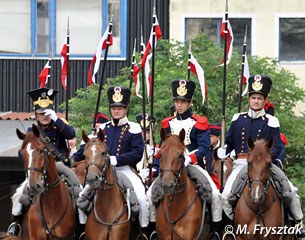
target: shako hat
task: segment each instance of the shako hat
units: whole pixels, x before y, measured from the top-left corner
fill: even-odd
[[[173,100],[180,100],[178,99],[184,100],[191,101],[195,90],[195,84],[193,81],[189,80],[180,79],[176,79],[172,81],[172,90]]]
[[[248,81],[248,88],[249,96],[254,93],[258,93],[264,95],[262,96],[267,97],[272,85],[272,81],[268,76],[260,75],[251,75]]]
[[[150,128],[150,123],[154,124],[155,123],[155,119],[153,116],[153,119],[150,115],[146,114],[145,113],[145,117],[143,117],[143,113],[141,113],[136,115],[136,119],[137,123],[139,123],[142,129],[144,128],[144,121],[145,123],[145,130],[149,130]]]
[[[127,107],[129,104],[131,92],[129,88],[120,86],[116,86],[108,88],[107,94],[108,96],[109,106],[112,107],[118,106]]]
[[[33,107],[34,111],[38,113],[42,113],[47,109],[53,109],[54,111],[54,98],[58,92],[57,90],[46,88],[41,88],[33,90],[27,92],[27,94],[29,94],[32,99],[33,103]]]

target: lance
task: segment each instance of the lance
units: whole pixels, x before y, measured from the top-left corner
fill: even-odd
[[[146,169],[148,164],[147,158],[148,160],[148,158],[146,146],[146,106],[145,87],[145,72],[143,71],[141,72],[142,84],[142,111],[143,127],[142,125],[143,131],[142,129],[143,133],[144,149],[144,155],[143,168]],[[145,60],[143,58],[145,50],[145,45],[143,39],[143,30],[141,25],[141,61],[143,61]],[[141,66],[142,65],[144,64],[141,62]]]
[[[112,20],[113,16],[112,14],[111,19],[109,25],[109,29],[106,44],[106,48],[105,50],[103,63],[101,77],[99,88],[97,101],[96,105],[95,112],[92,124],[91,132],[94,136],[96,132],[95,126],[96,124],[96,119],[98,112],[100,101],[101,94],[102,88],[104,81],[103,81],[105,73],[106,66],[108,53],[109,48],[110,44],[110,40],[112,33]]]
[[[244,38],[243,48],[242,59],[242,63],[241,76],[239,90],[239,95],[238,110],[239,114],[241,111],[242,94],[243,83],[244,69],[245,65],[246,53],[247,42],[246,44],[247,36],[247,26],[246,24]]]
[[[191,67],[190,63],[191,65],[191,38],[190,41],[189,46],[188,61],[188,66],[187,79],[190,80],[190,75]]]
[[[70,42],[70,34],[69,23],[69,19],[68,17],[67,32],[67,37],[66,41],[67,45],[66,65],[66,106],[65,117],[68,122],[68,113],[69,109],[68,103],[70,96],[69,97],[70,87],[70,77],[69,64],[69,60]]]
[[[156,13],[156,1],[154,0],[153,15],[153,28],[152,47],[152,73],[151,78],[152,76],[151,83],[151,87],[150,91],[151,96],[150,111],[150,140],[149,144],[153,147],[153,152],[155,152],[154,138],[153,134],[154,130],[153,128],[154,110],[153,104],[154,106],[154,86],[155,66],[155,55],[156,35],[156,23],[157,25],[156,18],[157,18]],[[149,166],[149,173],[150,171],[149,177],[150,175],[149,181],[149,185],[151,184],[152,180],[152,171],[153,155],[149,157],[149,162],[148,160]]]
[[[227,57],[227,48],[228,28],[228,0],[226,0],[225,13],[225,34],[224,47],[224,51],[223,76],[223,85],[222,104],[222,111],[221,130],[221,148],[224,148],[225,142],[225,123],[226,117],[225,113],[226,99],[226,77]],[[223,190],[224,174],[223,170],[224,164],[224,162],[222,158],[221,163],[221,185],[220,190],[221,194]]]
[[[131,92],[132,82],[134,78],[133,79],[134,71],[134,66],[136,63],[136,39],[135,37],[134,44],[134,45],[132,57],[131,72],[130,79],[129,88]]]

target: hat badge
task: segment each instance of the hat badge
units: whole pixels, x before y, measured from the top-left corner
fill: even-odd
[[[122,89],[121,91],[121,87],[118,86],[114,88],[114,94],[112,96],[112,100],[116,103],[121,102],[123,99],[123,95],[121,93]]]
[[[252,86],[253,90],[258,91],[262,89],[263,88],[263,84],[261,83],[261,79],[262,79],[261,75],[255,75],[254,78],[254,83],[253,81]]]
[[[187,94],[187,90],[186,85],[187,84],[185,80],[180,80],[179,83],[179,87],[177,89],[177,94],[180,96],[185,96]]]

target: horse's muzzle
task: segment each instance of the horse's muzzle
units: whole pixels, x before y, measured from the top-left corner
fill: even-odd
[[[95,174],[91,174],[93,175],[87,175],[86,181],[88,185],[89,183],[90,188],[95,189],[99,188],[101,186],[101,182],[99,176]]]
[[[174,193],[175,185],[174,181],[171,181],[167,182],[162,182],[161,187],[162,185],[163,190],[165,195],[172,195]]]

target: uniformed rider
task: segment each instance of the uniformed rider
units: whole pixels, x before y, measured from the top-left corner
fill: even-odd
[[[67,144],[67,140],[70,140],[76,137],[75,131],[72,127],[68,125],[66,121],[58,117],[54,110],[54,98],[58,91],[53,89],[45,88],[40,88],[27,92],[33,100],[33,107],[38,128],[42,130],[56,148],[62,155],[62,158],[60,159],[56,156],[57,161],[62,161],[69,166],[70,164],[68,156],[69,156],[69,150]],[[8,229],[7,234],[17,236],[20,234],[22,218],[25,210],[23,206],[19,201],[28,183],[28,179],[24,179],[26,180],[17,188],[15,193],[12,197],[12,222]],[[27,131],[32,131],[30,127]],[[63,169],[66,166],[62,166]]]
[[[195,89],[195,84],[192,80],[176,79],[172,81],[172,89],[173,103],[177,115],[166,118],[162,121],[162,126],[166,131],[168,133],[178,135],[183,128],[186,134],[184,142],[188,151],[185,154],[185,165],[187,168],[188,175],[196,182],[198,188],[200,186],[199,192],[204,193],[209,192],[211,201],[212,218],[213,222],[213,233],[210,237],[210,239],[219,239],[220,223],[222,219],[221,198],[220,193],[207,171],[203,169],[204,165],[204,159],[210,151],[210,135],[208,127],[208,119],[204,116],[199,116],[192,113],[192,99]],[[151,204],[151,209],[150,220],[155,222],[155,208],[153,204]],[[158,177],[153,185],[158,185],[160,181]],[[150,200],[149,194],[151,190],[148,190],[148,199]],[[154,189],[152,194],[154,194]]]
[[[298,189],[289,181],[281,169],[275,165],[279,164],[277,160],[282,148],[280,133],[280,125],[278,119],[270,114],[266,114],[264,107],[267,99],[268,94],[271,88],[272,82],[268,76],[258,75],[254,75],[249,78],[248,91],[248,98],[249,108],[248,112],[238,113],[233,116],[230,126],[226,134],[225,142],[226,146],[225,149],[220,148],[218,151],[218,156],[222,158],[226,157],[233,149],[235,151],[237,159],[233,162],[234,165],[233,170],[227,181],[222,194],[222,199],[223,209],[228,219],[229,224],[233,217],[232,203],[237,200],[239,194],[245,183],[243,182],[247,177],[247,157],[248,151],[247,140],[250,136],[253,140],[262,139],[268,140],[273,137],[274,143],[271,152],[273,163],[271,168],[272,176],[275,181],[281,182],[282,188],[283,203],[290,202],[287,207],[289,208],[296,223],[301,223],[303,216],[299,196],[297,192]],[[298,237],[305,237],[305,232],[302,227]]]
[[[148,225],[149,208],[145,192],[145,188],[140,178],[136,172],[136,165],[142,158],[144,147],[141,128],[139,124],[128,120],[127,115],[131,93],[129,88],[118,86],[114,87],[110,87],[107,91],[107,93],[109,104],[109,108],[111,116],[111,120],[100,125],[100,129],[102,129],[105,135],[105,140],[110,156],[111,165],[116,166],[116,171],[126,176],[130,181],[136,194],[137,199],[140,207],[139,218],[139,223],[144,233],[145,229]],[[82,155],[81,150],[83,147],[82,145],[78,151],[76,160],[82,160],[77,158]],[[80,194],[80,199],[82,198],[87,199],[88,197],[84,195],[89,193],[85,191]]]

